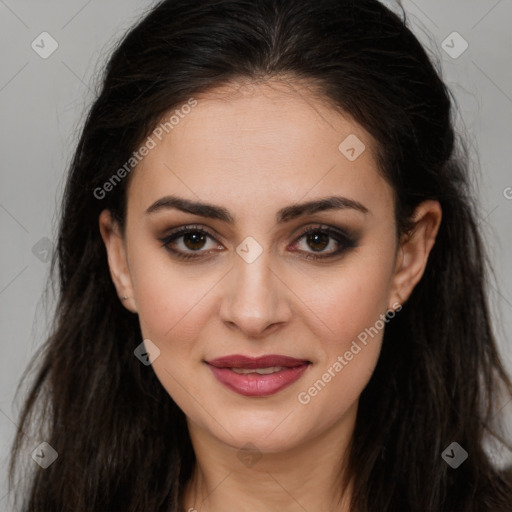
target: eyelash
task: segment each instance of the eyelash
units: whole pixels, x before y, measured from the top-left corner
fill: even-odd
[[[294,245],[304,237],[310,234],[318,233],[327,235],[341,245],[341,248],[324,256],[315,255],[306,252],[305,258],[317,261],[333,258],[348,250],[357,246],[356,240],[342,230],[328,226],[319,226],[311,228],[310,227],[301,232],[295,240]],[[169,244],[189,233],[200,233],[217,241],[213,235],[199,226],[190,225],[181,227],[175,230],[165,237],[159,239],[163,247],[177,257],[184,260],[191,260],[203,257],[199,254],[206,251],[198,250],[196,254],[179,251],[168,246]]]

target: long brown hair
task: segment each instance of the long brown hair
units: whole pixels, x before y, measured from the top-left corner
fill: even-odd
[[[371,380],[362,393],[349,462],[355,482],[352,510],[360,512],[511,511],[512,479],[493,465],[483,449],[484,438],[493,431],[498,391],[512,392],[512,384],[500,360],[491,326],[487,297],[488,265],[478,228],[478,219],[469,184],[467,151],[454,133],[453,98],[425,51],[403,20],[375,0],[164,0],[151,10],[121,41],[108,62],[98,96],[88,114],[69,171],[60,220],[58,246],[52,262],[52,274],[58,285],[58,302],[49,337],[27,369],[38,366],[22,411],[10,461],[10,485],[23,493],[22,512],[182,511],[182,491],[194,468],[195,459],[184,416],[149,367],[142,365],[132,353],[142,339],[138,318],[123,307],[110,278],[106,253],[98,228],[98,214],[107,207],[123,226],[125,216],[127,179],[121,180],[99,199],[97,191],[119,170],[155,127],[164,114],[198,94],[240,78],[258,80],[283,75],[315,84],[332,104],[352,117],[377,139],[379,169],[395,190],[398,234],[406,230],[411,212],[423,199],[439,200],[443,210],[443,221],[423,277],[400,313],[386,327],[381,355]],[[16,481],[16,462],[30,454],[27,439],[45,440],[58,452],[58,459],[45,470],[35,466]],[[451,468],[440,455],[454,441],[470,455],[458,469]]]

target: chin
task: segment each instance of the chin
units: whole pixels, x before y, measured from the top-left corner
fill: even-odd
[[[270,417],[267,422],[260,418],[254,421],[248,416],[239,416],[233,419],[225,418],[223,424],[228,432],[216,425],[211,433],[221,441],[235,448],[239,449],[247,445],[253,446],[263,453],[276,453],[286,451],[298,445],[305,436],[305,425],[298,424],[296,420],[292,422],[285,420],[289,412]]]

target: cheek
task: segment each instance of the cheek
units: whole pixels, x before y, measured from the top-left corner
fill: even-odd
[[[315,356],[314,364],[308,377],[304,379],[296,395],[297,402],[302,405],[314,402],[321,416],[328,422],[342,415],[359,396],[374,371],[380,352],[384,324],[378,317],[383,311],[374,300],[366,303],[358,295],[344,294],[335,305],[326,305],[322,320],[310,319],[316,326],[308,328],[317,332],[311,343],[312,352]],[[324,321],[326,325],[319,325]]]
[[[387,311],[394,258],[393,248],[380,246],[380,251],[364,251],[348,260],[344,269],[340,269],[338,279],[326,279],[323,283],[317,279],[315,288],[308,282],[298,293],[304,294],[310,290],[306,303],[311,307],[308,315],[306,307],[302,313],[309,321],[309,330],[315,331],[319,349],[315,351],[319,359],[316,369],[304,383],[297,396],[297,400],[306,411],[313,416],[323,418],[324,426],[338,418],[356,401],[368,382],[375,368],[380,352],[383,333],[389,320],[386,316]]]
[[[179,340],[180,346],[187,347],[186,338],[194,334],[192,327],[195,323],[191,320],[201,311],[202,305],[207,299],[209,290],[215,283],[215,275],[208,271],[200,272],[195,269],[193,263],[189,266],[177,263],[162,246],[148,236],[139,236],[141,243],[134,243],[129,247],[130,263],[130,269],[141,329],[144,337],[160,341],[161,346],[165,340]],[[132,240],[136,239],[138,234],[134,233]]]
[[[184,265],[172,260],[165,249],[158,247],[154,248],[140,243],[140,250],[134,243],[130,256],[132,280],[137,301],[138,316],[143,338],[151,340],[159,349],[160,354],[152,363],[152,368],[163,386],[172,398],[185,413],[193,417],[198,413],[195,409],[196,403],[191,397],[201,397],[204,393],[201,381],[197,379],[198,372],[204,371],[202,360],[205,356],[202,341],[207,340],[206,332],[214,317],[219,298],[216,293],[226,269],[214,268],[199,264]]]
[[[208,308],[209,292],[218,280],[207,272],[195,277],[169,261],[163,263],[158,257],[152,261],[147,251],[140,255],[140,275],[134,268],[137,279],[136,293],[140,326],[144,339],[150,339],[160,350],[159,356],[153,361],[151,366],[162,386],[187,416],[200,419],[201,415],[197,408],[197,402],[190,397],[201,397],[204,392],[201,385],[201,381],[195,378],[202,365],[197,342],[212,312]]]
[[[325,352],[332,354],[334,350],[342,350],[365,329],[371,327],[387,311],[393,275],[394,255],[392,248],[380,245],[372,250],[367,249],[353,253],[337,267],[321,273],[313,273],[308,277],[304,274],[294,285],[294,290],[304,303],[301,312],[301,316],[308,319],[310,330],[316,333],[318,338],[324,341]]]

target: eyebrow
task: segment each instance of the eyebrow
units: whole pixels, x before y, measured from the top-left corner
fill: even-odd
[[[328,210],[339,210],[350,209],[359,211],[365,214],[370,212],[364,205],[357,201],[340,196],[332,196],[288,206],[283,208],[276,213],[276,223],[281,224],[302,216]],[[147,208],[145,213],[149,214],[168,209],[175,209],[195,215],[219,220],[230,224],[234,224],[236,219],[226,208],[207,203],[199,202],[171,195],[160,198]]]

